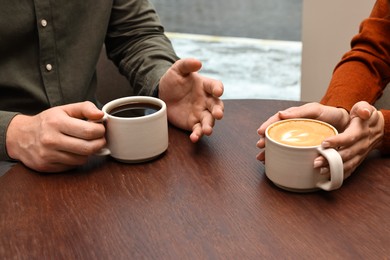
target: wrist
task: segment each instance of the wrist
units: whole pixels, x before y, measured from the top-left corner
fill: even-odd
[[[29,117],[24,115],[18,114],[11,120],[8,126],[6,133],[6,137],[5,141],[6,151],[11,160],[19,160],[19,149],[22,136],[21,137],[20,132],[26,124],[26,122]]]

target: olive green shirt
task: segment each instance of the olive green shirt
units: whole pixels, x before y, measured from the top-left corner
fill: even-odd
[[[103,44],[105,44],[108,56],[118,67],[120,72],[127,77],[136,95],[151,95],[158,84],[160,78],[177,59],[170,42],[164,34],[164,30],[152,5],[148,0],[84,0],[80,1],[70,0],[19,0],[17,1],[3,1],[0,6],[0,160],[10,159],[7,154],[5,144],[6,133],[10,120],[18,113],[33,115],[51,107],[88,100],[95,102],[96,80],[96,66]]]

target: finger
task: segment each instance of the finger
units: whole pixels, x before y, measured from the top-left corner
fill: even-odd
[[[101,119],[103,117],[104,113],[99,109],[93,103],[89,101],[85,101],[85,102],[76,103],[62,106],[61,108],[71,117],[76,118],[82,119],[97,120]]]
[[[223,101],[217,98],[209,98],[206,100],[206,104],[207,108],[215,119],[219,120],[223,118],[224,112],[224,105]]]
[[[350,120],[350,125],[344,132],[339,134],[325,139],[321,145],[325,148],[333,147],[331,148],[344,147],[349,147],[355,144],[361,139],[365,137],[365,136],[361,134],[362,130],[362,122],[359,120]]]
[[[279,112],[269,118],[259,127],[257,131],[258,135],[263,136],[265,135],[265,131],[268,126],[275,122],[282,120],[280,117]]]
[[[52,151],[44,156],[39,158],[37,156],[34,161],[27,162],[27,166],[40,172],[59,172],[71,169],[77,166],[83,165],[88,161],[88,156],[83,156],[72,154],[66,152],[60,151]]]
[[[351,145],[350,146],[342,147],[338,150],[344,162],[350,161],[351,160],[355,161],[356,160],[363,160],[370,151],[370,149],[367,149],[367,142],[368,142],[366,138],[363,138],[358,140]]]
[[[220,97],[223,95],[224,87],[222,82],[218,80],[211,79],[204,77],[203,78],[203,83],[204,89],[206,93],[213,96],[214,97]]]
[[[361,157],[358,158],[357,156],[352,158],[351,159],[344,162],[344,179],[350,176],[356,169],[361,163],[363,160],[363,158]]]
[[[263,136],[265,135],[265,131],[269,125],[278,121],[285,119],[300,117],[303,117],[303,112],[298,112],[305,109],[306,108],[305,104],[304,106],[298,107],[291,107],[287,109],[280,111],[272,116],[260,126],[257,132],[259,135]]]
[[[49,158],[49,161],[51,161],[51,164],[61,165],[71,167],[82,165],[86,163],[88,159],[88,155],[83,155],[71,153],[64,151],[56,151],[58,152],[52,154],[52,158]]]
[[[378,125],[378,123],[380,119],[380,112],[375,109],[372,113],[370,117],[369,126],[372,127],[376,125]]]
[[[174,63],[172,69],[178,72],[180,75],[185,76],[193,72],[199,71],[201,69],[202,65],[202,64],[199,60],[192,58],[186,58],[177,61]]]
[[[338,151],[341,157],[343,162],[344,174],[344,179],[351,175],[351,174],[357,167],[362,161],[365,157],[365,155],[362,155],[357,148],[360,145],[358,144],[355,146],[349,147],[345,149],[341,147]],[[316,158],[314,162],[314,168],[320,169],[321,174],[324,174],[329,173],[329,164],[327,160],[321,156],[321,157]]]
[[[256,144],[257,147],[261,149],[263,149],[265,146],[265,138],[264,137],[260,137],[260,138]]]
[[[321,156],[317,157],[314,161],[314,168],[320,168],[328,166],[328,162],[327,161],[323,156]]]
[[[62,121],[62,123],[61,132],[66,135],[85,140],[91,140],[101,138],[104,136],[105,132],[105,128],[103,124],[94,122],[88,121],[72,118],[67,118]]]
[[[190,136],[190,140],[194,143],[195,143],[203,136],[202,127],[200,123],[198,123],[194,125],[192,132]]]
[[[57,138],[58,142],[62,144],[60,150],[60,151],[68,153],[74,155],[88,156],[96,153],[102,148],[106,145],[106,141],[104,137],[97,139],[89,140],[85,140],[77,138],[71,137],[73,136],[62,135]]]
[[[363,109],[359,109],[357,113],[360,118],[364,120],[366,120],[370,118],[372,113],[370,110],[371,109],[365,108]]]
[[[325,106],[315,102],[311,102],[313,103],[308,103],[298,107],[292,107],[285,110],[279,112],[281,119],[302,118],[308,118],[315,119],[330,123],[335,124],[342,126],[348,122],[350,118],[348,113],[345,109],[328,106]]]
[[[35,170],[40,172],[41,173],[49,173],[64,172],[68,170],[70,170],[76,167],[76,166],[67,165],[58,163],[54,163],[50,164],[47,164],[40,166],[32,164],[25,164],[30,168],[35,169]]]
[[[262,162],[265,162],[265,151],[264,150],[262,151],[261,152],[257,154],[256,159]]]
[[[339,144],[345,144],[345,146],[341,146],[338,150],[344,164],[344,171],[350,174],[364,159],[367,155],[369,151],[369,149],[367,149],[367,142],[368,142],[366,138],[361,138],[357,136],[358,137],[353,137],[349,140],[348,138],[345,138],[345,140],[340,141]]]
[[[211,114],[207,111],[204,111],[201,115],[200,122],[199,122],[195,124],[194,125],[192,129],[192,133],[190,136],[190,138],[192,142],[196,142],[204,135],[208,135],[208,136],[212,134],[215,121]]]
[[[208,136],[212,134],[213,129],[215,122],[215,120],[213,116],[207,111],[203,111],[202,116],[200,122],[201,122],[202,130],[203,134]]]
[[[299,107],[291,107],[285,110],[279,112],[279,115],[281,119],[302,118],[312,118],[314,119],[318,118],[321,113],[321,107],[319,104],[315,103],[309,103],[303,105]]]
[[[368,103],[364,101],[359,101],[361,102],[357,102],[352,108],[350,112],[350,116],[351,118],[358,117],[364,120],[365,120],[369,119],[372,114],[376,109]]]
[[[223,118],[224,114],[223,102],[221,100],[220,104],[216,105],[215,104],[213,108],[212,109],[212,114],[215,119],[220,120]]]

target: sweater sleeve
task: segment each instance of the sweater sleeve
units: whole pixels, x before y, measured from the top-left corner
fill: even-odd
[[[381,110],[382,114],[383,114],[385,123],[384,132],[384,138],[382,142],[382,146],[381,148],[382,152],[386,154],[390,154],[390,110]]]
[[[359,101],[366,101],[373,105],[381,96],[385,87],[390,81],[390,13],[387,0],[378,0],[375,5],[369,18],[363,21],[358,34],[351,40],[351,50],[345,54],[335,68],[331,81],[326,93],[320,103],[327,105],[341,107],[350,110],[355,103]],[[383,151],[390,152],[390,111],[382,110],[385,121],[385,133],[383,143]]]

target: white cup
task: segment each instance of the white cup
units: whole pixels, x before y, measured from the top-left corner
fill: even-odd
[[[157,98],[146,96],[132,96],[113,100],[104,105],[102,109],[104,113],[103,121],[106,128],[106,135],[107,145],[96,155],[109,155],[119,161],[127,163],[135,163],[148,161],[154,159],[166,151],[168,147],[168,131],[167,110],[165,102]]]
[[[342,159],[339,153],[334,149],[322,149],[321,144],[322,140],[327,137],[326,131],[330,130],[330,136],[338,133],[334,127],[324,122],[310,119],[301,119],[299,118],[280,121],[273,123],[266,129],[265,152],[265,171],[266,175],[274,184],[283,189],[296,192],[308,192],[321,189],[328,191],[340,188],[343,182],[344,176]],[[323,155],[329,163],[330,172],[325,174],[321,174],[319,169],[314,169],[314,161],[319,155]],[[303,130],[298,128],[300,124],[304,124]],[[323,134],[320,129],[324,130]]]

